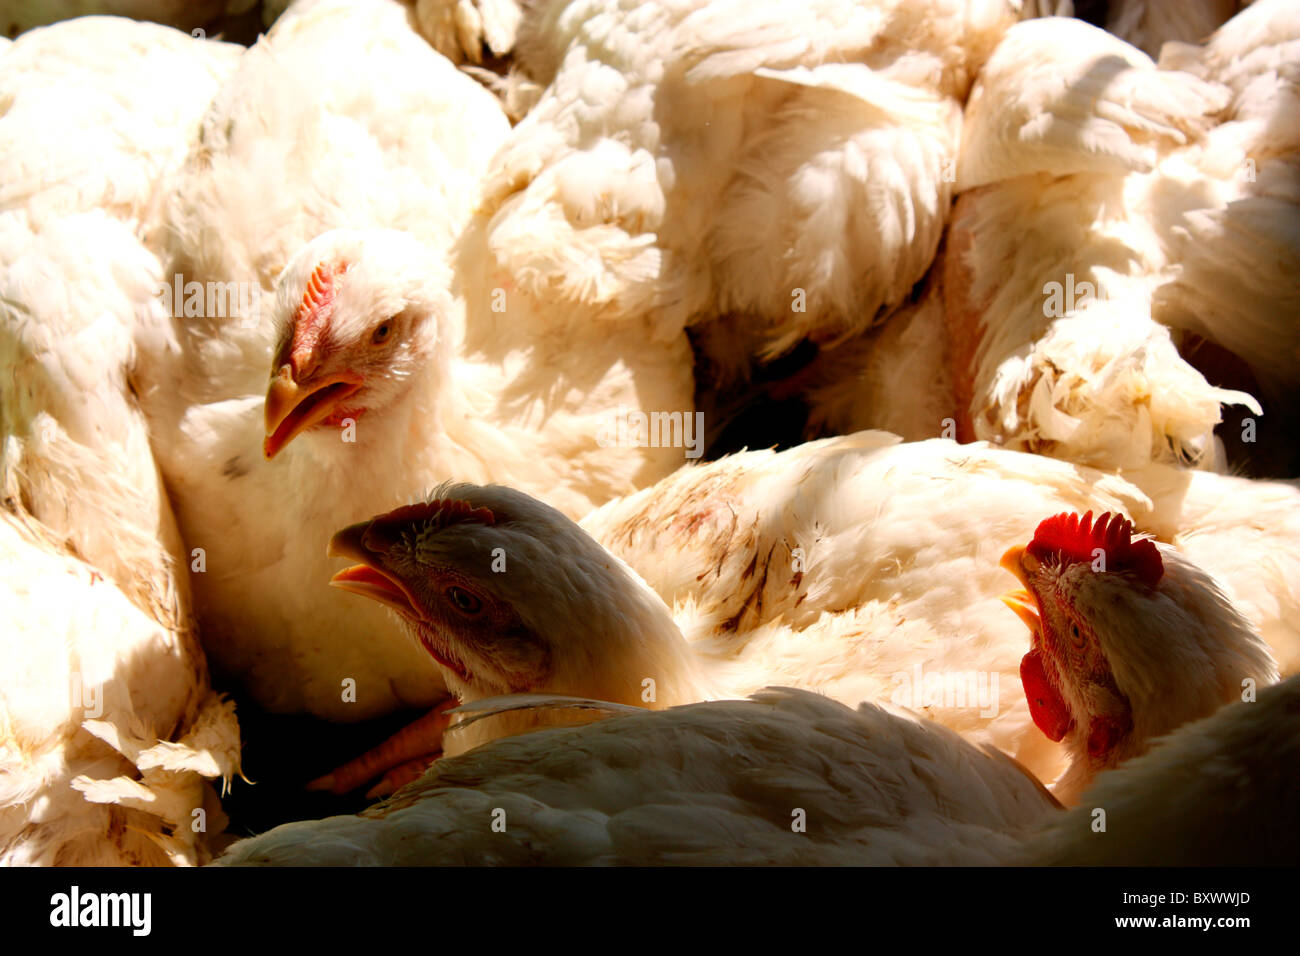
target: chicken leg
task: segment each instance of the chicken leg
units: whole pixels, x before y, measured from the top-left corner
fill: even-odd
[[[427,714],[412,722],[371,750],[307,784],[306,789],[316,791],[328,791],[336,795],[349,793],[378,776],[383,776],[366,794],[367,799],[387,796],[402,786],[418,778],[442,753],[442,739],[450,721],[448,711],[459,704],[453,697],[438,704]]]

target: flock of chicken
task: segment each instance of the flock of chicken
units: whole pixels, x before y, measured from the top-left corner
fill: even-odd
[[[182,4],[139,1],[130,12],[175,25],[99,16],[68,20],[10,2],[0,53],[0,603],[0,861],[11,864],[686,863],[1294,863],[1300,845],[1300,502],[1300,143],[1300,4],[1273,0],[1112,0],[1104,29],[1032,0],[319,0]],[[220,795],[241,771],[235,689],[269,713],[313,715],[328,729],[417,707],[428,714],[310,785],[389,798],[359,815],[289,823],[232,845]],[[739,420],[761,430],[789,400],[805,411],[800,443],[695,461]],[[263,16],[270,29],[247,47],[184,32],[221,14]]]

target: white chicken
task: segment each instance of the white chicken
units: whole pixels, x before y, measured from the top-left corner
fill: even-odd
[[[1071,501],[1124,500],[1137,513],[1146,500],[1120,480],[1037,466],[1038,458],[938,441],[892,448],[894,437],[867,435],[775,456],[760,453],[748,469],[730,459],[699,470],[690,483],[671,478],[627,502],[606,507],[589,521],[614,551],[643,566],[651,585],[677,607],[675,613],[649,596],[643,580],[546,506],[505,488],[440,488],[435,500],[349,527],[335,536],[330,551],[363,563],[335,576],[334,583],[392,606],[405,617],[461,701],[510,692],[553,693],[659,707],[711,695],[741,696],[775,679],[815,689],[845,701],[888,699],[924,710],[949,727],[1032,760],[1047,780],[1056,775],[1055,752],[1029,728],[1033,710],[1016,694],[1024,639],[998,602],[1005,576],[996,568],[996,552],[1032,529],[1030,499],[1051,510]],[[534,580],[545,554],[568,555],[559,579],[567,597],[554,594],[555,582]],[[1179,565],[1172,582],[1193,580],[1213,607],[1219,585]],[[327,783],[346,790],[375,769],[364,761]],[[481,725],[453,743],[469,747],[500,731]],[[503,719],[514,733],[531,718],[526,714]],[[934,510],[923,520],[914,516],[923,500]],[[615,524],[620,512],[636,518]],[[1227,631],[1232,617],[1216,619]]]
[[[0,863],[7,865],[195,865],[210,859],[226,821],[209,780],[222,779],[223,790],[239,767],[239,736],[232,706],[209,690],[203,655],[191,631],[162,625],[97,570],[67,552],[58,537],[15,507],[12,488],[0,513],[0,601],[6,622],[0,641],[0,851]]]
[[[6,108],[0,120],[0,206],[6,214],[21,213],[34,231],[54,216],[99,210],[129,224],[146,240],[155,224],[160,180],[184,162],[208,102],[242,55],[242,47],[198,39],[165,27],[113,17],[87,17],[28,32],[8,47],[0,64],[0,101]],[[52,114],[60,118],[58,125],[48,122]]]
[[[1234,703],[1155,742],[1150,752],[1100,776],[1084,804],[1066,813],[1022,770],[995,752],[981,751],[934,724],[863,703],[857,712],[807,691],[769,690],[746,702],[716,702],[613,718],[587,727],[543,731],[494,743],[468,755],[439,762],[426,777],[366,813],[285,825],[233,846],[217,865],[578,865],[582,864],[729,865],[1120,865],[1175,866],[1291,864],[1300,848],[1300,834],[1294,824],[1300,677],[1260,691],[1256,703]],[[1099,836],[1095,824],[1098,808],[1106,810],[1108,831]]]
[[[149,447],[147,426],[127,383],[137,358],[132,340],[164,329],[160,266],[145,244],[152,238],[159,180],[182,161],[192,142],[206,101],[241,53],[232,45],[200,41],[162,26],[94,16],[23,34],[0,60],[0,99],[6,107],[0,122],[0,346],[0,365],[9,384],[0,414],[5,437],[4,468],[16,475],[25,504],[40,521],[69,538],[79,553],[131,593],[141,607],[159,609],[177,600],[171,567],[180,553],[180,543]],[[178,627],[175,605],[163,615]]]
[[[9,106],[0,122],[0,156],[4,156],[4,201],[0,209],[0,371],[7,386],[0,408],[0,466],[16,500],[165,627],[182,631],[191,627],[182,546],[150,447],[148,425],[128,381],[137,363],[136,337],[160,334],[168,321],[159,297],[160,267],[143,242],[149,233],[158,179],[183,158],[196,130],[203,102],[239,55],[236,47],[196,40],[164,27],[110,18],[87,18],[24,34],[0,61],[0,96]],[[55,111],[66,116],[66,124],[52,134],[47,117]],[[69,144],[83,131],[92,153]]]
[[[1300,482],[1271,482],[1158,466],[1130,471],[1124,476],[1150,497],[1153,508],[1138,519],[1143,530],[1177,547],[1190,560],[1213,575],[1232,602],[1250,618],[1268,642],[1284,677],[1300,673]]]
[[[200,860],[193,835],[176,837],[162,857],[114,839],[124,817],[117,810],[89,813],[68,783],[89,758],[78,714],[66,709],[68,671],[79,654],[96,662],[86,679],[117,688],[108,723],[86,725],[141,771],[167,765],[163,757],[174,746],[179,777],[153,781],[203,805],[200,775],[228,777],[240,743],[232,709],[213,696],[191,617],[185,553],[150,445],[148,426],[130,385],[137,336],[161,334],[169,321],[159,295],[162,269],[143,241],[149,237],[158,179],[184,157],[209,94],[240,53],[232,46],[204,42],[156,25],[90,17],[25,34],[7,50],[0,64],[0,97],[8,107],[0,122],[4,199],[0,215],[0,377],[6,384],[0,408],[0,468],[8,509],[41,529],[11,541],[6,559],[13,570],[14,628],[8,653],[23,669],[6,672],[9,718],[3,739],[14,776],[6,801],[6,854],[13,860],[128,862],[163,859],[192,863]],[[85,799],[157,814],[151,828],[179,826],[175,805],[143,806],[156,798],[133,778],[108,779],[126,767],[100,757]],[[63,606],[71,594],[82,594],[88,578],[98,582],[82,615]],[[58,576],[38,586],[27,580],[29,558]],[[186,756],[184,742],[200,738],[222,757]],[[41,824],[28,829],[13,824],[22,803]],[[48,694],[53,711],[32,711],[39,696]],[[93,833],[109,838],[99,852],[90,845]],[[103,646],[96,645],[95,621],[104,625]],[[60,114],[66,122],[52,132],[50,114]],[[47,601],[56,605],[54,612],[27,605]],[[139,699],[156,694],[156,710]]]
[[[0,405],[0,464],[23,508],[65,539],[74,551],[117,584],[144,611],[168,628],[189,629],[189,591],[184,568],[188,562],[150,445],[147,421],[131,393],[129,381],[135,356],[132,340],[139,327],[166,323],[157,294],[159,275],[156,260],[141,246],[128,226],[99,212],[57,217],[34,235],[10,212],[0,213],[0,243],[19,245],[22,251],[8,257],[0,288],[0,375],[7,384]]]
[[[1257,393],[1264,407],[1265,418],[1224,438],[1230,449],[1254,463],[1256,471],[1290,477],[1300,473],[1300,412],[1294,399],[1300,384],[1300,289],[1294,276],[1300,271],[1300,7],[1285,0],[1259,0],[1220,28],[1203,48],[1169,44],[1160,55],[1161,70],[1184,70],[1225,87],[1231,96],[1215,127],[1204,138],[1177,152],[1160,167],[1160,192],[1153,187],[1161,241],[1175,269],[1154,295],[1152,315],[1164,324],[1213,343],[1231,361],[1248,367],[1236,380]],[[1220,361],[1206,373],[1232,374]]]
[[[174,572],[183,559],[180,539],[150,449],[147,424],[127,385],[135,359],[133,340],[140,328],[163,327],[159,264],[140,241],[148,232],[158,178],[183,158],[203,110],[202,101],[239,54],[232,46],[202,42],[163,27],[109,18],[88,18],[24,34],[6,53],[0,65],[0,97],[8,106],[0,122],[0,153],[4,184],[0,218],[0,367],[7,388],[0,409],[0,463],[26,508],[167,627],[189,628],[187,588]],[[56,130],[47,120],[52,113],[64,118]]]
[[[1008,758],[978,750],[939,725],[864,703],[859,711],[806,691],[772,689],[747,700],[697,703],[662,711],[621,714],[585,727],[543,730],[494,742],[465,755],[438,761],[425,777],[360,815],[290,823],[232,846],[217,865],[433,865],[732,864],[990,862],[1017,849],[1008,832],[1030,826],[1052,808],[1046,792]],[[807,822],[806,833],[795,829],[801,810]]]
[[[334,227],[386,227],[408,232],[442,255],[459,239],[454,270],[460,296],[452,318],[467,308],[476,340],[465,345],[502,367],[504,400],[525,406],[521,420],[532,414],[531,391],[551,389],[553,401],[573,404],[567,385],[535,381],[535,366],[551,366],[552,376],[571,375],[584,394],[604,388],[634,408],[644,391],[648,408],[675,409],[690,389],[688,376],[668,370],[688,359],[684,341],[658,349],[627,350],[622,362],[643,379],[629,386],[599,358],[581,364],[567,352],[601,346],[590,332],[579,345],[534,337],[528,313],[547,304],[522,301],[510,274],[491,271],[491,258],[473,236],[461,237],[475,210],[478,179],[510,127],[494,98],[434,53],[412,31],[401,3],[376,0],[355,5],[328,0],[298,5],[250,52],[205,119],[202,145],[179,180],[166,217],[173,234],[170,264],[195,281],[251,281],[262,288],[260,322],[187,322],[181,333],[191,357],[182,384],[209,402],[263,394],[279,328],[264,319],[272,312],[275,278],[307,241]],[[511,342],[501,345],[479,327],[505,322]],[[303,80],[338,62],[353,65],[321,82]],[[232,349],[245,359],[229,370]]]
[[[1119,476],[1031,455],[941,440],[902,444],[882,432],[813,442],[785,452],[755,451],[679,471],[650,489],[605,506],[583,520],[583,529],[632,566],[671,606],[689,641],[705,641],[754,664],[755,673],[786,683],[816,687],[843,700],[888,698],[917,682],[904,679],[915,662],[942,674],[1001,672],[1001,701],[1013,700],[1018,653],[1000,604],[1001,576],[993,567],[998,550],[1030,535],[1036,515],[1067,509],[1123,512],[1143,532],[1181,546],[1238,602],[1289,675],[1300,646],[1300,553],[1295,542],[1300,512],[1300,488],[1155,465]],[[1049,780],[1054,776],[1046,753],[1032,755],[1015,742],[1028,714],[1012,705],[988,729],[992,740]],[[871,608],[901,639],[876,644],[856,666],[842,658],[844,636],[872,626]],[[975,710],[938,707],[930,715],[966,734],[985,724]],[[748,631],[770,625],[794,631],[791,640],[768,648]],[[799,636],[808,627],[825,628],[825,667],[813,667],[816,640]],[[958,632],[974,639],[974,645],[955,640]],[[842,683],[827,683],[830,674],[843,674]],[[819,684],[804,684],[814,671]]]
[[[200,381],[215,377],[212,368],[234,348],[257,360],[239,364],[246,395],[263,391],[274,330],[268,318],[275,279],[305,242],[332,228],[375,226],[403,229],[443,251],[451,245],[475,207],[477,178],[510,129],[493,97],[435,53],[412,31],[400,2],[320,0],[297,6],[244,55],[204,115],[198,143],[185,168],[168,183],[166,264],[188,282],[240,282],[260,289],[255,314],[238,323],[223,315],[190,316],[189,345]],[[208,390],[230,389],[234,383],[217,378]]]
[[[960,437],[981,438],[1101,467],[1139,467],[1150,461],[1186,461],[1210,468],[1225,464],[1213,434],[1222,403],[1240,403],[1260,414],[1252,395],[1215,387],[1179,356],[1169,332],[1152,318],[1154,297],[1173,267],[1158,233],[1158,221],[1178,199],[1169,195],[1163,165],[1177,148],[1199,142],[1227,101],[1227,90],[1186,73],[1159,70],[1140,51],[1083,22],[1059,18],[1026,22],[1012,27],[985,66],[969,100],[957,174],[959,195],[944,261],[943,282]]]
[[[0,96],[9,106],[0,122],[0,153],[5,185],[0,215],[0,368],[8,385],[0,411],[4,470],[16,480],[25,507],[165,624],[180,628],[188,611],[185,583],[174,578],[182,547],[150,448],[147,425],[127,383],[136,359],[134,337],[165,328],[159,263],[142,242],[150,235],[159,179],[183,160],[203,110],[203,101],[238,58],[236,47],[197,40],[164,27],[111,18],[87,18],[24,34],[0,63]],[[57,131],[47,121],[52,113],[64,117]]]
[[[828,341],[867,327],[881,309],[900,302],[930,266],[947,217],[961,120],[960,106],[979,64],[1017,14],[1013,3],[822,1],[810,4],[578,0],[530,9],[520,30],[519,57],[525,73],[548,87],[497,157],[486,185],[489,245],[523,289],[583,308],[598,303],[609,320],[653,313],[662,335],[699,322],[706,351],[722,375],[743,370],[752,358],[778,354],[808,335]]]

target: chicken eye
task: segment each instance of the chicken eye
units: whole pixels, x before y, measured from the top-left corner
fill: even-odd
[[[449,600],[460,610],[466,613],[477,613],[482,607],[481,601],[471,593],[459,587],[453,586],[447,589],[446,594]]]
[[[1070,631],[1072,644],[1077,648],[1081,648],[1084,643],[1080,630],[1077,624],[1071,622]]]
[[[375,328],[372,334],[371,340],[374,345],[381,344],[387,340],[391,332],[392,328],[390,322],[384,322]]]

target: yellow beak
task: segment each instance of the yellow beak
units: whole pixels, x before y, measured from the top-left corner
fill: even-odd
[[[999,562],[1000,566],[1014,575],[1026,588],[1030,585],[1023,564],[1023,560],[1026,550],[1023,546],[1016,546],[1009,549],[1004,553]]]
[[[268,390],[265,401],[265,427],[264,454],[267,459],[271,459],[300,433],[329,418],[342,403],[361,387],[359,377],[351,373],[342,373],[321,378],[304,387],[294,377],[292,368],[287,362],[280,367]]]
[[[1000,600],[1018,616],[1036,638],[1041,634],[1041,618],[1037,603],[1028,590],[1015,590],[1000,596]]]
[[[1000,566],[1014,575],[1025,588],[1012,591],[1000,596],[1000,600],[1010,608],[1026,625],[1036,640],[1041,636],[1041,613],[1036,600],[1029,588],[1030,584],[1025,566],[1026,560],[1035,561],[1021,545],[1008,549],[999,561]]]

